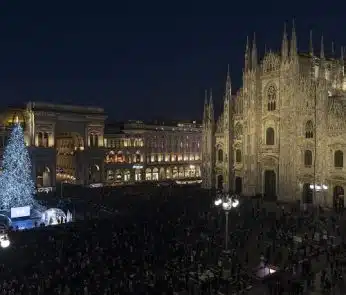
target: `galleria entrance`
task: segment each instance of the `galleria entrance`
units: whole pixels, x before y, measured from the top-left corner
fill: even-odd
[[[235,180],[235,193],[237,194],[241,194],[242,192],[242,178],[240,177],[236,177]]]
[[[310,183],[304,183],[303,188],[302,203],[305,204],[312,204],[313,202],[313,190],[312,188],[311,190]]]
[[[266,170],[264,174],[264,197],[269,200],[276,200],[276,174],[274,170]]]
[[[344,190],[342,186],[335,186],[333,190],[333,204],[334,208],[338,208],[339,209],[344,208],[345,204],[344,203]]]
[[[223,177],[222,175],[218,175],[217,178],[217,188],[218,190],[222,190],[223,188]]]

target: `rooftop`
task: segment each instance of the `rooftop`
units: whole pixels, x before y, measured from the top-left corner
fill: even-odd
[[[128,130],[162,130],[166,127],[171,129],[172,128],[201,128],[201,122],[197,121],[187,121],[165,120],[166,121],[157,120],[148,121],[132,120],[123,122],[112,122],[106,123],[105,128],[105,133],[122,133]]]

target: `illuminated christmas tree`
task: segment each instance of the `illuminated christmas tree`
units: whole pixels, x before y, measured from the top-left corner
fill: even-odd
[[[24,136],[23,129],[17,121],[13,128],[7,145],[4,152],[2,167],[2,173],[0,179],[0,208],[7,210],[14,207],[30,206],[34,205],[34,199],[35,187],[31,175],[31,161],[24,140]]]

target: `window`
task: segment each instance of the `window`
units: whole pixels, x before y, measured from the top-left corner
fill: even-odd
[[[90,147],[98,147],[98,135],[94,134],[91,134],[89,135]]]
[[[310,120],[306,122],[305,129],[305,138],[310,139],[308,138],[313,138],[313,128],[314,130],[313,122]]]
[[[136,169],[135,172],[135,181],[141,181],[142,180],[141,171],[142,170]]]
[[[304,163],[305,167],[309,167],[312,166],[312,151],[310,150],[306,150],[304,154]]]
[[[341,150],[337,150],[336,152],[335,150],[334,157],[334,166],[337,168],[342,168],[343,166],[343,152]]]
[[[270,86],[269,87],[267,93],[268,104],[267,105],[268,111],[274,111],[276,108],[276,88],[272,85]]]
[[[236,159],[236,163],[241,163],[242,159],[242,153],[240,149],[238,149],[237,148],[235,157]]]
[[[126,170],[124,173],[124,181],[127,182],[131,180],[131,174],[129,170]]]
[[[240,140],[242,135],[243,135],[242,125],[239,123],[237,123],[235,127],[234,133],[235,135],[235,139]]]
[[[223,161],[223,151],[224,150],[220,149],[218,151],[218,161],[221,162]]]
[[[274,145],[275,138],[274,137],[274,129],[272,127],[268,127],[270,128],[267,128],[266,133],[266,145]]]
[[[154,168],[152,174],[152,180],[157,181],[159,178],[158,168]]]
[[[140,163],[141,161],[141,155],[137,153],[135,155],[135,161],[136,163]]]
[[[145,171],[145,180],[152,180],[152,172],[150,168],[147,168]]]

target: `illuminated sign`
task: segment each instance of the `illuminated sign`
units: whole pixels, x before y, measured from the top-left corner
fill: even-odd
[[[30,216],[30,206],[26,206],[22,207],[17,207],[11,208],[11,218],[15,218],[26,217]]]
[[[51,187],[39,187],[41,188],[37,188],[37,192],[40,193],[48,193],[53,191],[53,188]]]
[[[176,183],[179,184],[198,184],[202,183],[202,180],[181,180],[183,181],[177,180]]]
[[[143,169],[143,165],[133,165],[133,169]]]
[[[103,183],[93,183],[89,185],[90,188],[94,188],[103,187]]]

